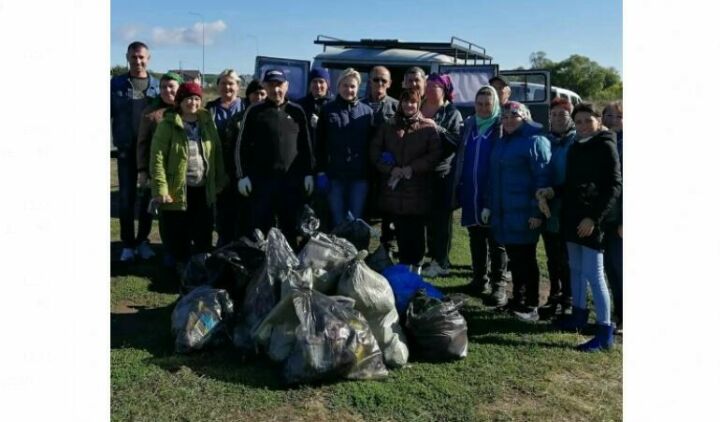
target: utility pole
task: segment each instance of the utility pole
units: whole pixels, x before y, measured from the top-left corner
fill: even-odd
[[[195,12],[188,12],[189,14],[196,15],[200,17],[202,21],[202,65],[201,84],[204,88],[205,72],[205,20],[203,15],[199,13]]]

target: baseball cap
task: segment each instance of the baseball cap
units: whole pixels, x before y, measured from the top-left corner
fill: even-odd
[[[285,75],[282,70],[278,69],[270,69],[265,72],[263,79],[263,82],[275,81],[282,82],[286,82],[287,80]]]
[[[499,75],[491,78],[488,82],[489,82],[491,85],[493,81],[498,81],[502,82],[505,86],[509,86],[509,83],[505,77]]]

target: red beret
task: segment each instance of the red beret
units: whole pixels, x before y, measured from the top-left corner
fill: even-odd
[[[175,99],[176,104],[180,104],[185,98],[195,95],[202,98],[202,88],[200,85],[193,82],[185,82],[180,85],[176,94]]]

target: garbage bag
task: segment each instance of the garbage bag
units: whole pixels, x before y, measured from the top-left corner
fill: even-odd
[[[404,317],[409,303],[417,291],[424,288],[430,297],[441,299],[444,295],[430,283],[423,281],[422,277],[415,273],[411,272],[407,265],[398,264],[387,268],[382,271],[382,275],[387,279],[392,289],[398,314]]]
[[[242,303],[245,291],[252,275],[252,270],[244,263],[248,261],[241,258],[235,250],[223,248],[215,251],[206,259],[205,264],[207,271],[210,285],[215,288],[226,290],[234,303]],[[264,254],[257,250],[253,250],[259,255],[260,263],[264,260]]]
[[[207,346],[221,344],[229,339],[228,322],[232,320],[233,310],[233,303],[226,291],[205,286],[199,286],[181,298],[174,309],[171,318],[171,330],[175,338],[175,349],[177,353],[187,353],[194,350],[199,350]]]
[[[292,292],[291,298],[299,323],[295,331],[296,341],[284,365],[283,372],[284,380],[289,384],[306,383],[339,377],[351,379],[377,379],[386,377],[388,373],[383,361],[381,352],[365,318],[346,301],[339,301],[314,290],[299,289]]]
[[[393,292],[387,280],[380,274],[374,271],[363,261],[367,255],[367,251],[362,250],[348,267],[338,283],[337,293],[354,299],[356,303],[355,308],[360,311],[367,321],[383,353],[384,362],[389,366],[395,367],[402,366],[407,363],[409,353],[396,308]]]
[[[301,234],[305,237],[310,237],[315,235],[318,233],[320,226],[320,220],[317,216],[315,212],[309,205],[305,204],[299,221],[298,228]]]
[[[388,267],[392,266],[394,264],[388,253],[386,248],[381,244],[376,250],[369,255],[367,257],[365,260],[366,264],[373,270],[379,273],[383,273],[381,272]]]
[[[332,230],[331,234],[347,240],[353,244],[357,250],[368,249],[373,232],[372,227],[362,219],[353,217],[352,213],[348,212],[348,219],[347,219]]]
[[[457,359],[466,357],[468,348],[467,325],[466,321],[459,311],[463,304],[462,301],[448,297],[442,300],[428,296],[424,290],[420,290],[413,298],[408,306],[406,324],[413,353],[426,360],[446,360]]]
[[[308,267],[317,270],[322,270],[326,272],[324,275],[316,277],[312,288],[324,293],[332,293],[336,288],[337,282],[344,271],[346,266],[357,254],[357,250],[349,241],[332,235],[328,235],[320,232],[310,238],[298,255],[301,267]]]
[[[199,286],[205,285],[209,285],[209,275],[206,268],[205,263],[210,254],[204,253],[200,253],[192,256],[186,265],[180,278],[180,286],[182,294],[186,294]]]

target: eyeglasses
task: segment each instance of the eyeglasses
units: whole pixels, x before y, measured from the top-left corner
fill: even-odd
[[[373,78],[372,81],[379,84],[386,84],[390,81],[382,78]]]

